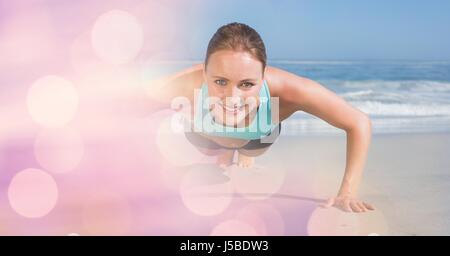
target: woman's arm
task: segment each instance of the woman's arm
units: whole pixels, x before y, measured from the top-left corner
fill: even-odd
[[[157,108],[162,109],[166,108],[170,108],[173,100],[177,97],[185,97],[190,100],[192,100],[194,93],[195,87],[201,83],[201,75],[203,64],[197,64],[192,66],[175,73],[150,82],[145,88],[148,99],[154,103]]]
[[[285,102],[296,111],[301,110],[316,116],[322,119],[332,125],[345,131],[347,136],[346,164],[344,176],[339,190],[336,197],[331,198],[325,206],[335,206],[343,210],[348,211],[361,212],[374,209],[372,205],[358,200],[357,197],[358,188],[361,180],[371,138],[371,121],[367,115],[353,107],[338,96],[318,83],[309,79],[301,77],[285,71],[278,70],[278,75],[282,77],[282,88],[279,93],[281,97],[280,102]]]
[[[198,86],[202,80],[201,73],[203,68],[203,64],[197,64],[182,70],[174,74],[161,78],[157,80],[153,81],[147,86],[146,91],[147,96],[153,101],[159,103],[163,107],[170,107],[172,100],[177,97],[186,97],[191,99],[194,94],[194,90],[197,84]]]
[[[201,78],[202,64],[197,64],[169,75],[145,82],[147,83],[143,86],[134,86],[116,95],[111,103],[115,107],[113,110],[116,115],[122,113],[128,116],[147,116],[150,114],[163,110],[173,108],[173,104],[175,104],[174,99],[181,97],[187,101],[192,101],[195,87],[201,84]]]

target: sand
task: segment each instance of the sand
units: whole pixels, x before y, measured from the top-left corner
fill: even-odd
[[[446,194],[450,186],[450,161],[448,155],[450,147],[450,134],[408,134],[374,135],[372,142],[360,192],[360,198],[374,204],[377,208],[377,212],[384,217],[377,216],[375,222],[387,225],[384,234],[389,235],[450,235],[450,200]],[[318,197],[322,199],[334,193],[338,189],[340,178],[344,169],[345,159],[345,135],[329,137],[300,137],[286,136],[281,138],[268,154],[259,159],[260,163],[272,164],[276,162],[281,165],[298,166],[298,170],[289,169],[288,177],[283,186],[282,192],[307,197]],[[303,189],[297,185],[302,181],[308,180],[308,184],[312,184],[309,188]],[[365,225],[370,226],[370,218],[362,219]]]
[[[376,211],[365,213],[346,213],[334,208],[325,209],[319,206],[329,197],[336,194],[343,174],[345,163],[345,135],[321,136],[281,136],[268,152],[256,160],[256,167],[249,170],[240,168],[234,165],[223,172],[212,165],[199,164],[180,171],[180,178],[189,173],[196,173],[194,180],[203,180],[194,187],[201,187],[200,194],[217,199],[196,202],[202,205],[210,205],[212,210],[229,196],[233,201],[220,213],[198,219],[194,218],[183,223],[196,223],[187,226],[184,234],[205,234],[224,224],[229,230],[218,234],[254,234],[243,225],[232,224],[228,222],[236,220],[255,225],[257,234],[268,235],[450,235],[450,201],[445,193],[450,186],[450,162],[448,158],[450,135],[445,133],[436,134],[404,134],[374,135],[362,183],[359,192],[359,198],[375,205]],[[198,215],[207,211],[201,206],[193,206],[188,200],[184,200],[185,206]],[[228,190],[216,184],[232,183],[232,189]],[[256,215],[256,217],[245,217],[245,212]],[[254,218],[262,220],[255,223]],[[207,188],[207,184],[216,186]]]
[[[58,185],[59,197],[55,206],[45,217],[34,219],[26,219],[11,208],[7,194],[9,181],[18,170],[35,166],[32,143],[16,141],[3,150],[0,203],[0,235],[64,235],[74,233],[84,235],[255,235],[450,235],[450,200],[446,194],[450,187],[450,161],[448,157],[450,141],[450,135],[445,133],[374,135],[359,194],[360,198],[375,205],[376,211],[368,213],[346,213],[334,208],[325,209],[319,206],[327,198],[336,194],[343,174],[345,162],[345,135],[319,136],[293,136],[281,135],[278,140],[264,155],[257,158],[255,168],[244,169],[233,166],[224,171],[212,163],[213,157],[204,157],[199,163],[174,167],[145,162],[158,156],[157,149],[150,149],[149,141],[133,130],[134,137],[114,141],[110,146],[107,140],[87,145],[85,157],[76,170],[66,174],[52,174]],[[174,156],[186,162],[191,159]],[[177,149],[171,144],[168,151]]]

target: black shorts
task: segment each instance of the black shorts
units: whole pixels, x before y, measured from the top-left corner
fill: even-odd
[[[245,149],[249,150],[260,149],[269,147],[274,143],[263,142],[259,139],[250,140],[248,143],[241,147],[236,148],[223,146],[217,143],[202,136],[195,132],[185,132],[185,135],[188,140],[194,145],[201,148],[208,149],[212,149],[216,150],[221,149]],[[276,134],[277,137],[273,139],[275,140],[281,133],[281,122],[277,125],[278,130],[278,134]],[[271,134],[270,132],[268,136]]]

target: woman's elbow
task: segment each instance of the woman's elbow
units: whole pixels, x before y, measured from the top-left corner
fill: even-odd
[[[351,131],[354,132],[362,133],[368,135],[366,136],[371,136],[372,130],[372,122],[369,116],[366,114],[362,112],[359,112],[353,122],[349,129],[347,129],[347,132]]]

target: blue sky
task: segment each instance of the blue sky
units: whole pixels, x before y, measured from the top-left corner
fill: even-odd
[[[450,60],[450,1],[446,0],[334,0],[282,0],[278,1],[268,0],[229,0],[223,1],[197,0],[190,9],[180,13],[186,18],[194,29],[187,31],[186,40],[190,45],[192,57],[202,59],[208,42],[213,33],[222,25],[234,21],[245,23],[256,29],[260,34],[265,42],[269,58],[274,59],[413,59]]]

